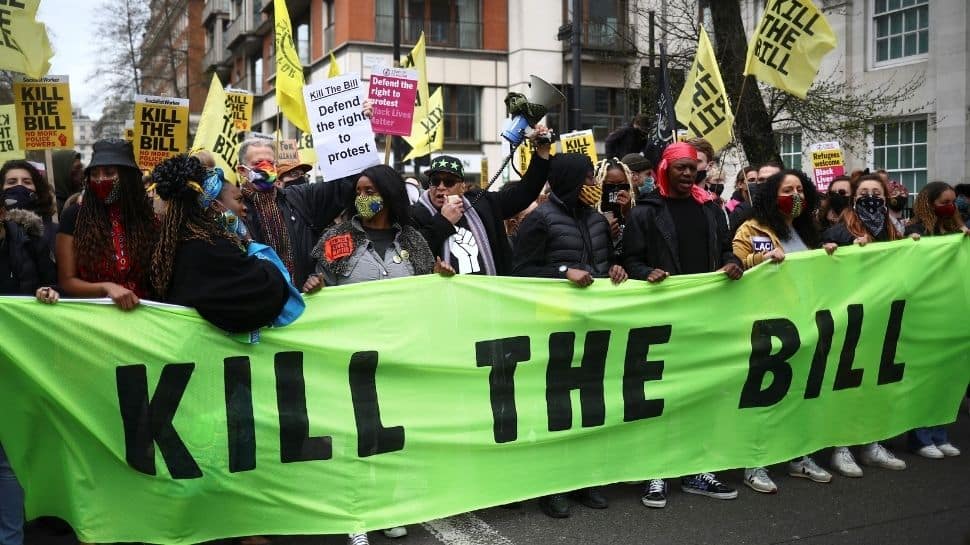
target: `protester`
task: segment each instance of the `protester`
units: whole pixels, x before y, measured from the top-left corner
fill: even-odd
[[[227,208],[217,199],[228,188],[220,170],[214,170],[209,174],[197,158],[181,155],[162,161],[151,173],[157,195],[167,203],[159,241],[152,256],[151,278],[155,291],[162,300],[195,308],[201,316],[221,329],[231,332],[249,332],[278,322],[291,296],[287,278],[271,261],[247,254],[236,231],[231,233],[225,220]]]
[[[55,288],[57,277],[55,265],[51,258],[51,250],[44,235],[45,227],[40,217],[26,209],[7,209],[4,201],[0,199],[0,295],[34,295],[41,302],[56,303],[60,295]]]
[[[653,192],[655,188],[654,179],[652,172],[654,165],[640,153],[632,153],[623,156],[621,162],[629,168],[632,182],[637,191],[636,192],[635,199],[640,199]]]
[[[622,157],[628,154],[645,152],[644,151],[648,142],[648,135],[647,130],[650,124],[650,117],[644,114],[635,116],[629,125],[616,129],[607,136],[604,143],[605,147],[605,153],[607,157]]]
[[[850,177],[846,176],[840,176],[833,179],[830,183],[823,202],[821,204],[818,213],[818,218],[820,226],[823,231],[839,223],[842,213],[849,204],[851,200],[852,186]]]
[[[706,189],[711,193],[715,200],[720,206],[724,207],[726,204],[722,197],[725,187],[725,179],[723,171],[719,168],[711,168],[709,171],[708,177],[702,185]]]
[[[551,144],[545,143],[537,146],[531,162],[521,181],[509,184],[500,191],[492,192],[478,189],[462,195],[459,188],[464,182],[464,171],[459,159],[445,155],[435,157],[428,172],[430,187],[411,208],[411,218],[426,240],[434,255],[447,263],[459,274],[510,275],[512,268],[512,250],[507,239],[504,221],[513,218],[535,201],[545,185],[548,175]],[[532,140],[547,132],[544,126],[538,125]]]
[[[214,153],[204,149],[200,149],[191,154],[198,159],[203,166],[206,170],[212,169],[216,167],[216,163]],[[152,177],[148,176],[149,179],[148,184],[151,184],[150,178]]]
[[[604,215],[608,222],[613,243],[617,254],[622,254],[622,236],[625,219],[634,205],[636,193],[632,178],[632,173],[626,165],[614,157],[613,159],[603,159],[597,163],[594,170],[595,183],[602,191],[601,199],[596,205],[599,211]]]
[[[715,160],[715,151],[709,141],[703,138],[696,137],[686,141],[697,150],[698,161],[696,179],[696,183],[702,184],[707,180],[709,168],[712,167]]]
[[[767,260],[782,262],[788,253],[818,248],[820,240],[812,212],[817,207],[817,194],[813,183],[803,172],[796,170],[785,170],[769,177],[761,186],[762,198],[755,201],[751,211],[751,217],[738,228],[733,241],[734,254],[741,260],[744,269],[749,269]],[[804,456],[788,463],[789,475],[824,483],[831,482],[832,475],[818,466],[810,456]],[[775,493],[778,489],[764,467],[745,468],[744,481],[747,486],[761,493]]]
[[[959,214],[967,227],[970,227],[970,184],[959,184],[954,187],[954,189],[957,196],[955,203]]]
[[[903,212],[908,205],[909,193],[906,187],[898,182],[893,181],[886,182],[888,190],[887,207],[889,211],[889,218],[898,232],[902,232],[906,229],[903,217]],[[880,175],[881,179],[888,179],[888,175],[884,176]]]
[[[746,191],[746,200],[735,207],[733,212],[729,216],[729,225],[732,232],[736,231],[739,225],[747,218],[753,202],[759,198],[761,184],[765,182],[769,177],[779,172],[784,168],[782,164],[775,162],[768,162],[758,167],[757,171],[757,175],[753,180],[748,178],[745,185]]]
[[[142,181],[142,175],[135,162],[131,144],[119,139],[105,139],[94,143],[92,160],[85,171],[84,196],[80,204],[64,209],[56,239],[56,256],[59,284],[64,294],[74,297],[108,297],[123,310],[130,310],[151,293],[148,276],[153,248],[157,239],[156,219]]]
[[[625,230],[624,253],[625,269],[631,278],[653,282],[660,282],[670,275],[700,273],[721,270],[732,280],[740,279],[743,273],[738,258],[734,256],[724,214],[708,193],[696,185],[697,151],[691,144],[675,143],[665,149],[657,171],[657,192],[650,195],[631,211]],[[703,473],[681,479],[681,489],[685,492],[704,495],[718,499],[735,499],[738,491],[719,482],[713,473]],[[647,485],[641,500],[648,507],[663,508],[667,501],[667,485],[662,479],[652,479]]]
[[[7,210],[15,210],[20,209],[29,211],[37,215],[43,222],[43,235],[49,248],[54,248],[57,226],[53,220],[56,213],[56,203],[54,193],[45,176],[30,162],[23,160],[12,160],[4,163],[0,170],[0,179],[2,179],[2,199]]]
[[[755,183],[758,175],[757,168],[746,164],[737,174],[735,184],[735,190],[732,194],[731,198],[725,203],[725,209],[729,215],[733,213],[740,204],[744,202],[750,202],[750,198],[747,191],[747,187],[748,183]]]
[[[308,173],[313,169],[311,165],[292,160],[286,161],[280,161],[278,165],[278,175],[276,185],[278,188],[282,188],[309,183]]]
[[[52,164],[53,176],[48,175],[48,179],[54,187],[57,210],[58,215],[62,212],[69,196],[82,190],[84,178],[84,167],[81,160],[81,154],[73,150],[52,150]]]

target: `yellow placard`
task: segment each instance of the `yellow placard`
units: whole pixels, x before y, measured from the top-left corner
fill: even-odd
[[[131,143],[134,139],[134,119],[125,121],[124,132],[124,140]]]
[[[15,106],[12,104],[0,106],[0,162],[16,159],[22,159],[26,156],[24,150],[20,148]]]
[[[591,129],[585,130],[562,134],[560,138],[561,147],[560,148],[563,153],[579,153],[586,154],[594,164],[598,162],[598,157],[595,146],[595,141]]]
[[[704,138],[709,141],[715,150],[719,150],[730,144],[734,119],[729,100],[718,66],[713,48],[705,30],[701,28],[699,41],[693,65],[680,95],[675,105],[675,110],[678,121],[688,127],[688,135]]]
[[[298,141],[298,150],[300,163],[301,162],[315,167],[318,159],[313,144],[312,133],[302,133]]]
[[[17,122],[20,134],[20,148],[25,150],[70,149],[74,148],[74,136],[68,76],[51,76],[35,79],[17,76],[14,81],[13,87],[15,100]]]
[[[531,160],[534,152],[531,146],[527,141],[517,148],[516,166],[519,173],[524,174],[531,163]],[[559,143],[552,143],[550,154],[555,155]]]
[[[230,114],[236,131],[239,132],[249,131],[251,129],[253,106],[253,94],[248,91],[233,89],[225,89],[226,96],[225,103],[226,110]]]
[[[189,99],[140,95],[136,95],[134,111],[134,138],[133,143],[136,161],[142,170],[151,170],[159,163],[168,158],[187,151],[187,144],[189,117]]]

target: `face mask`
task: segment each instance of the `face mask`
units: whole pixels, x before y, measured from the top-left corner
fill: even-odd
[[[970,203],[965,196],[961,195],[956,200],[955,205],[958,211],[963,215],[968,215],[968,212],[970,212]]]
[[[804,199],[800,194],[794,193],[796,194],[778,196],[777,201],[779,210],[787,217],[796,218],[800,216],[803,210]]]
[[[906,203],[906,199],[901,197],[893,197],[889,199],[887,204],[888,208],[896,212],[901,212],[904,208]]]
[[[699,184],[706,180],[707,176],[707,171],[705,170],[698,170],[695,175],[695,184]]]
[[[355,199],[355,206],[358,214],[361,218],[366,220],[374,217],[383,209],[384,205],[382,198],[378,195],[373,195],[369,196],[363,195],[358,195]]]
[[[230,210],[225,210],[216,219],[217,223],[221,226],[228,232],[237,236],[241,239],[247,238],[248,232],[243,222]]]
[[[747,187],[751,203],[753,203],[757,196],[760,192],[761,188],[761,183],[748,183]]]
[[[109,205],[115,203],[120,197],[120,180],[110,181],[112,180],[89,180],[88,184],[91,190],[97,197],[101,201]]]
[[[856,213],[872,235],[877,236],[884,230],[886,218],[885,215],[886,210],[885,201],[882,197],[876,196],[860,196],[856,200],[854,209]]]
[[[37,201],[37,193],[22,185],[17,185],[3,191],[2,198],[7,209],[21,209],[30,208],[33,203]]]
[[[949,218],[953,216],[956,212],[956,205],[953,203],[949,203],[944,205],[934,205],[934,211],[937,216],[941,218]]]
[[[830,209],[837,214],[841,214],[848,204],[848,198],[845,196],[838,193],[828,193],[828,200]]]
[[[276,166],[270,161],[266,160],[262,160],[255,163],[252,167],[248,167],[248,180],[255,186],[258,191],[268,191],[272,189],[277,178]]]
[[[594,206],[602,197],[602,188],[597,185],[583,185],[578,196],[579,202],[587,206]]]
[[[709,191],[717,196],[719,196],[723,193],[725,186],[722,182],[717,184],[711,184],[709,187]]]
[[[640,189],[640,195],[645,196],[653,192],[655,188],[655,181],[653,177],[644,177],[642,185]]]

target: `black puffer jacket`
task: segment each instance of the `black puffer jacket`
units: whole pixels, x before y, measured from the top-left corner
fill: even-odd
[[[31,212],[24,210],[8,210],[3,225],[3,236],[0,240],[0,260],[4,261],[1,268],[10,275],[6,278],[0,278],[0,295],[33,295],[39,287],[56,285],[56,271],[51,255],[51,251],[43,235],[44,227],[41,218]]]
[[[666,205],[666,199],[655,192],[642,200],[633,208],[625,226],[624,237],[624,266],[630,278],[644,281],[654,268],[659,268],[671,274],[681,274],[678,246],[678,238],[674,225],[674,221]],[[708,225],[708,243],[709,270],[714,271],[732,262],[740,266],[740,262],[733,252],[732,241],[724,214],[716,202],[707,202],[702,206]]]

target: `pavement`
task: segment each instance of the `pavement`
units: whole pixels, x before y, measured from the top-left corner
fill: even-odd
[[[618,484],[603,489],[611,504],[607,510],[592,510],[576,504],[569,519],[551,519],[541,514],[535,501],[524,502],[517,508],[492,508],[408,527],[409,536],[391,540],[376,532],[370,534],[371,544],[396,545],[654,544],[839,545],[893,545],[897,544],[970,545],[970,418],[964,405],[957,421],[949,427],[950,441],[965,451],[962,456],[940,460],[927,460],[907,451],[904,435],[882,442],[910,466],[903,472],[864,467],[865,477],[856,480],[837,476],[827,485],[788,477],[783,464],[768,468],[780,490],[774,495],[759,494],[743,485],[741,470],[721,472],[717,477],[740,490],[738,500],[722,501],[682,493],[673,480],[667,508],[659,510],[644,508],[640,502],[641,486]],[[339,545],[347,543],[347,536],[272,536],[272,545]],[[47,528],[29,528],[26,545],[73,545],[76,541],[71,534],[57,535]],[[814,459],[827,468],[831,449],[822,450]],[[232,540],[222,540],[209,545],[232,545]]]

